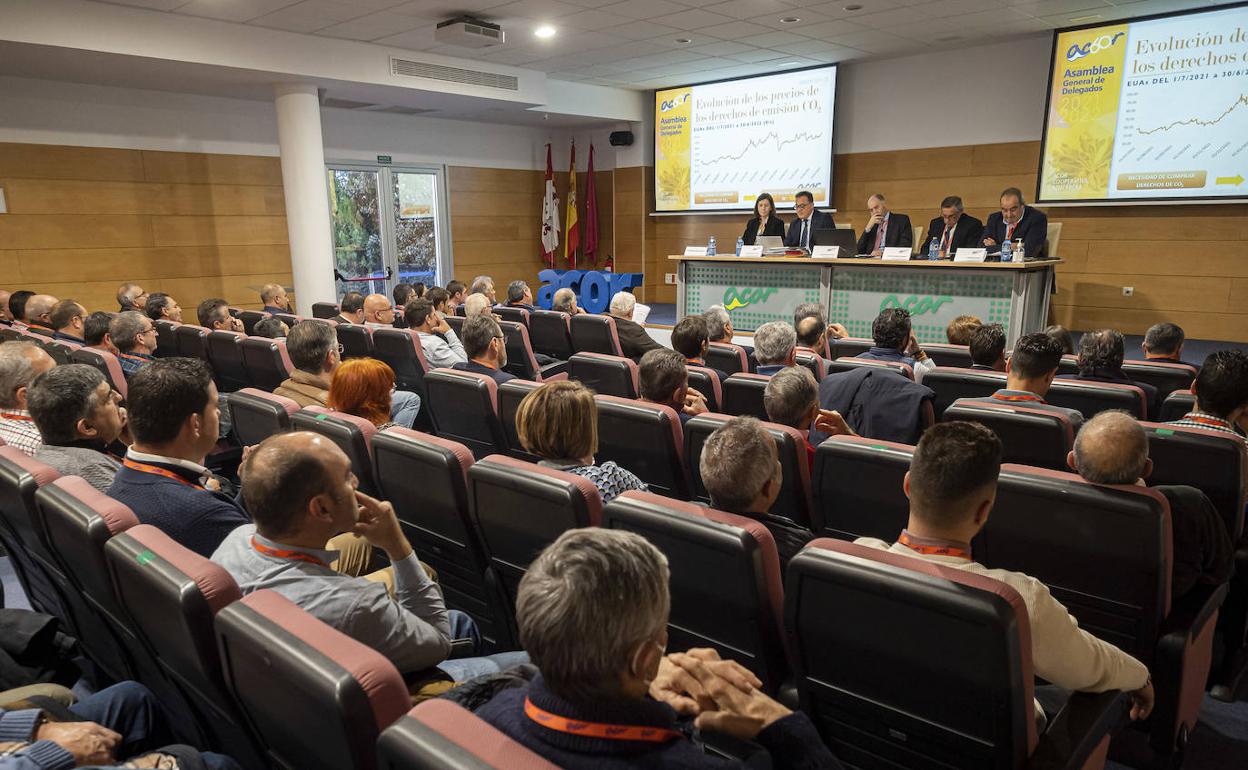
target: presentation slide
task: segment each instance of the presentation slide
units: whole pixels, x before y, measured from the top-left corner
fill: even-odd
[[[655,95],[655,191],[657,211],[705,211],[751,209],[759,193],[769,192],[780,209],[791,208],[796,193],[806,189],[814,195],[816,206],[827,207],[830,202],[836,67],[831,66],[657,91]]]
[[[1248,9],[1243,5],[1057,32],[1039,174],[1039,202],[1097,202],[1248,198]]]

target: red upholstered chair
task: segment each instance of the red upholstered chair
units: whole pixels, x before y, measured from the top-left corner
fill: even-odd
[[[722,393],[721,409],[726,414],[734,416],[753,416],[765,422],[768,418],[764,404],[764,391],[770,378],[764,375],[744,373],[734,373],[721,383]]]
[[[249,337],[241,342],[244,362],[254,387],[267,391],[274,390],[290,377],[294,367],[286,351],[286,339],[272,339],[260,337]]]
[[[224,608],[243,596],[234,579],[220,565],[180,545],[155,526],[137,524],[104,543],[105,558],[117,598],[152,659],[157,661],[166,678],[174,683],[192,709],[197,722],[215,749],[229,754],[248,767],[256,765],[263,754],[245,727],[245,722],[226,689],[222,673],[222,662],[214,635],[214,617]]]
[[[827,373],[826,364],[823,358],[807,350],[798,350],[795,355],[796,365],[805,367],[810,370],[817,382],[822,380]]]
[[[357,478],[360,491],[372,496],[378,496],[371,455],[371,441],[378,429],[372,422],[356,416],[311,405],[291,415],[292,430],[309,431],[323,435],[337,445],[349,458],[353,472]]]
[[[263,311],[245,310],[241,310],[237,313],[236,317],[243,322],[244,328],[244,333],[249,336],[253,334],[256,324],[267,318],[272,317],[271,313]]]
[[[828,363],[827,370],[828,375],[851,370],[856,367],[877,367],[890,369],[898,372],[914,381],[914,372],[911,366],[898,362],[859,358],[843,356]]]
[[[1163,399],[1158,421],[1165,422],[1179,420],[1196,408],[1195,395],[1188,389],[1173,391]]]
[[[1013,588],[990,578],[907,556],[830,539],[814,540],[789,563],[786,580],[785,622],[790,635],[801,709],[811,717],[828,747],[844,762],[856,767],[1065,768],[1103,768],[1110,738],[1126,721],[1126,695],[1116,691],[1097,695],[1075,694],[1042,734],[1037,733],[1033,701],[1034,684],[1029,619],[1024,601]]]
[[[465,444],[478,459],[494,453],[506,451],[508,445],[499,416],[498,407],[498,383],[490,377],[479,373],[437,367],[426,375],[425,384],[428,394],[428,409],[437,435]]]
[[[573,351],[580,353],[597,353],[614,356],[623,356],[614,317],[603,314],[579,314],[570,318],[570,332]]]
[[[245,388],[230,395],[228,403],[232,418],[234,434],[245,446],[257,444],[272,435],[291,431],[291,417],[300,410],[299,404],[291,399],[254,388]]]
[[[681,651],[694,647],[714,647],[724,659],[736,660],[759,676],[766,691],[776,693],[790,671],[783,633],[783,586],[775,541],[765,526],[757,521],[688,502],[678,501],[639,491],[628,491],[615,498],[603,509],[603,527],[639,533],[666,555],[670,569],[671,611],[668,626],[670,651]]]
[[[1172,392],[1189,390],[1198,372],[1196,367],[1186,364],[1180,364],[1156,361],[1128,361],[1123,362],[1122,371],[1131,379],[1153,385],[1158,391],[1158,398],[1164,400]]]
[[[1003,461],[1058,470],[1067,469],[1066,456],[1073,446],[1074,428],[1070,418],[1063,414],[1045,410],[1028,408],[1023,404],[1004,402],[997,404],[973,402],[959,402],[949,407],[944,414],[943,421],[971,421],[981,423],[993,430],[1004,444]]]
[[[569,378],[582,382],[587,387],[599,394],[618,396],[624,398],[635,398],[639,397],[638,366],[633,360],[617,355],[589,352],[577,352],[570,360]]]
[[[0,542],[8,554],[23,590],[34,609],[57,617],[73,629],[75,620],[70,603],[70,585],[48,545],[48,540],[35,513],[34,496],[38,488],[59,478],[59,474],[51,467],[37,461],[15,447],[3,446],[0,450]]]
[[[360,357],[371,357],[373,350],[372,329],[362,324],[344,324],[340,323],[335,328],[338,340],[343,347],[342,356],[343,360]]]
[[[157,347],[153,354],[157,357],[170,357],[179,355],[176,329],[182,324],[162,319],[153,321],[153,325],[157,333]]]
[[[499,418],[508,443],[508,455],[531,462],[538,462],[540,458],[525,451],[519,438],[515,419],[520,404],[529,393],[540,387],[541,383],[529,380],[515,379],[502,384],[497,388]]]
[[[176,356],[195,358],[205,361],[209,360],[207,344],[207,337],[209,330],[204,327],[193,324],[183,323],[175,329],[175,337],[177,348]]]
[[[708,411],[721,412],[722,394],[722,385],[717,373],[707,367],[687,364],[687,376],[689,387],[698,391],[706,398]]]
[[[58,340],[52,339],[43,344],[44,350],[53,358],[57,365],[67,364],[72,362],[71,355],[73,351],[82,347],[81,344],[65,340]]]
[[[817,446],[811,485],[814,507],[823,517],[822,531],[814,530],[817,535],[848,540],[864,537],[875,537],[891,543],[908,523],[909,503],[902,489],[902,481],[910,466],[914,446],[855,436],[834,436]]]
[[[525,770],[558,770],[558,766],[549,762],[460,706],[448,700],[430,699],[418,705],[383,732],[378,743],[378,757],[380,770]]]
[[[507,371],[521,378],[540,382],[567,379],[569,367],[568,361],[559,361],[542,366],[539,365],[530,342],[530,333],[526,323],[503,320],[498,322],[505,337],[506,354],[508,360]],[[521,308],[511,308],[519,311],[527,316],[528,312]]]
[[[245,365],[241,344],[247,335],[225,330],[211,330],[207,336],[206,344],[215,381],[221,392],[231,393],[251,385],[251,379]]]
[[[338,303],[320,302],[312,304],[312,317],[319,319],[332,319],[338,314],[340,309]]]
[[[1077,410],[1089,419],[1102,411],[1117,409],[1125,410],[1139,419],[1147,419],[1147,399],[1142,389],[1134,385],[1095,382],[1066,379],[1055,379],[1045,397],[1048,403]]]
[[[597,463],[612,461],[635,474],[655,492],[682,500],[688,498],[690,487],[684,456],[684,434],[678,414],[670,406],[606,395],[596,395],[598,418],[598,450],[595,456]]]
[[[968,346],[942,343],[926,343],[921,346],[923,351],[939,366],[969,369],[973,365]]]
[[[874,344],[873,339],[865,338],[847,337],[829,340],[829,359],[834,361],[842,358],[853,357],[868,351]]]
[[[574,352],[570,334],[570,316],[566,313],[553,311],[537,310],[529,315],[529,329],[532,348],[538,352],[566,362]]]
[[[938,366],[924,374],[922,385],[929,387],[935,392],[934,407],[935,416],[939,419],[950,405],[961,398],[977,398],[989,396],[998,390],[1006,387],[1007,379],[1006,373],[991,371]]]
[[[284,323],[289,327],[292,327],[306,318],[292,313],[275,313],[271,315]]]
[[[498,305],[493,308],[492,312],[499,320],[504,321],[519,323],[528,328],[530,324],[530,313],[527,309],[518,307],[513,307],[505,305]]]
[[[328,626],[272,590],[260,590],[220,610],[214,622],[226,684],[247,720],[266,748],[273,766],[308,770],[371,770],[377,766],[377,740],[381,732],[410,709],[410,696],[400,674],[385,656]]]
[[[732,343],[710,342],[704,358],[708,366],[724,372],[730,375],[736,373],[751,373],[751,368],[748,355],[743,347]]]
[[[83,347],[73,351],[70,355],[71,362],[82,363],[92,366],[101,372],[110,384],[124,399],[128,394],[127,382],[118,360],[114,355],[106,351]]]

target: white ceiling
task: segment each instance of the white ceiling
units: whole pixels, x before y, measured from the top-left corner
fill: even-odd
[[[951,47],[965,47],[1072,25],[1225,4],[1225,0],[832,0],[394,0],[94,0],[109,3],[308,34],[362,41],[543,71],[554,78],[641,90],[851,60],[887,57]],[[464,13],[502,25],[507,35],[506,45],[481,51],[435,44],[433,35],[436,23]],[[542,23],[554,25],[559,34],[546,40],[536,38],[531,31]],[[950,73],[967,82],[978,82],[985,73]],[[787,16],[801,19],[795,23],[781,22]]]

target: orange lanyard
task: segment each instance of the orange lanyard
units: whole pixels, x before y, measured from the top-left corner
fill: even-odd
[[[572,720],[547,712],[534,705],[530,699],[525,697],[525,713],[530,719],[547,728],[569,734],[609,740],[622,740],[661,743],[681,738],[681,733],[670,729],[655,727],[620,725]]]
[[[164,477],[174,480],[184,485],[203,490],[206,488],[199,484],[189,481],[177,474],[164,468],[135,461],[129,458],[124,458],[123,463],[126,467],[140,472],[147,473]]]
[[[273,548],[257,541],[253,535],[251,542],[252,547],[258,552],[264,555],[276,558],[302,561],[325,567],[329,567],[326,563],[308,554],[298,551]]]
[[[0,418],[28,422],[33,422],[33,418],[31,416],[11,413],[0,413]]]
[[[1032,395],[1021,395],[1017,396],[1009,395],[1002,395],[994,393],[991,397],[996,400],[1016,402],[1033,402],[1046,403],[1042,398]]]
[[[928,555],[949,556],[968,560],[972,559],[970,551],[955,545],[938,546],[921,544],[914,541],[908,533],[903,531],[898,538],[899,543],[921,554]]]
[[[1189,422],[1193,422],[1204,425],[1226,429],[1232,429],[1230,423],[1226,421],[1214,418],[1210,418],[1192,414],[1184,416],[1183,420]]]

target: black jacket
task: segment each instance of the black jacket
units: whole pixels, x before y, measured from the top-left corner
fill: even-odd
[[[783,238],[785,234],[785,227],[783,221],[772,215],[769,219],[762,235],[765,236],[777,236]],[[755,245],[756,239],[759,234],[758,232],[760,221],[758,217],[754,217],[748,221],[744,233],[742,237],[745,245]]]
[[[861,436],[915,445],[926,425],[924,401],[931,403],[936,395],[932,389],[912,381],[901,373],[874,367],[865,367],[829,375],[819,384],[819,399],[821,408],[836,410],[844,417],[849,427]],[[816,447],[828,436],[812,431],[808,440]]]
[[[1177,599],[1198,584],[1218,585],[1229,580],[1233,572],[1234,554],[1231,541],[1221,517],[1209,499],[1201,490],[1191,486],[1175,485],[1162,485],[1154,488],[1165,496],[1169,502],[1171,513],[1173,559],[1171,589],[1172,598]]]
[[[614,320],[623,356],[638,360],[648,351],[664,347],[647,334],[643,326],[631,320],[615,317]]]
[[[956,223],[946,257],[952,259],[958,248],[980,248],[984,225],[979,219],[964,213]],[[927,235],[915,259],[926,259],[932,239],[936,239],[938,243],[943,238],[945,226],[942,218],[936,217],[930,221]]]
[[[887,227],[884,238],[884,247],[913,247],[913,229],[908,215],[889,211]],[[861,254],[867,254],[872,252],[877,236],[879,224],[864,231],[857,242],[857,251]]]
[[[1021,219],[1017,224],[1012,234],[1012,240],[1023,239],[1027,258],[1044,258],[1047,239],[1047,216],[1043,211],[1027,205]],[[1006,238],[1007,226],[1003,220],[1003,215],[998,211],[990,215],[984,228],[982,239],[993,239],[994,245],[983,244],[990,254],[999,254],[1001,242]]]

